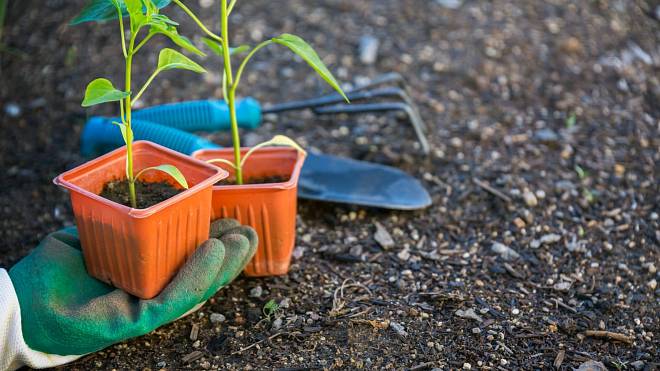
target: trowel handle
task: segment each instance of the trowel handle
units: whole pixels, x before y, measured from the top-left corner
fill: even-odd
[[[148,140],[185,154],[192,154],[194,151],[202,149],[218,148],[221,147],[201,137],[173,128],[164,126],[147,121],[141,120],[133,120],[132,127],[134,136],[134,140]],[[81,154],[86,157],[94,157],[124,145],[125,144],[119,128],[111,123],[111,119],[103,117],[94,117],[88,121],[83,130],[81,137]]]
[[[209,132],[230,130],[231,126],[228,106],[223,100],[202,100],[200,101],[191,101],[155,106],[133,112],[133,118],[148,121],[188,132],[205,131]],[[240,128],[255,129],[261,124],[261,107],[258,101],[248,97],[237,102],[236,111],[238,124]]]

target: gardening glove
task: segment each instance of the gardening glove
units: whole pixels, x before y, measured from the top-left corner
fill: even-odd
[[[211,224],[211,237],[195,251],[168,286],[155,299],[143,300],[90,277],[86,271],[76,228],[70,228],[51,234],[42,241],[36,249],[18,263],[8,272],[0,268],[0,371],[13,370],[25,365],[35,368],[52,367],[70,362],[85,354],[100,350],[118,342],[145,334],[194,311],[219,290],[237,277],[254,254],[258,243],[256,231],[231,219],[222,219]]]

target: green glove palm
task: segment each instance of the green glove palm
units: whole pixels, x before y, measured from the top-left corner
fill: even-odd
[[[226,219],[214,222],[211,226],[211,238],[199,247],[172,281],[155,299],[142,300],[90,277],[86,272],[76,229],[70,228],[51,234],[28,256],[15,265],[9,273],[20,304],[24,339],[31,349],[50,354],[67,355],[78,355],[97,351],[120,341],[145,334],[180,317],[215,294],[220,289],[237,277],[254,254],[257,246],[257,234],[250,228],[239,224],[236,220]]]

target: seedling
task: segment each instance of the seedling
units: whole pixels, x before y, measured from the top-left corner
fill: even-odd
[[[160,51],[157,68],[135,95],[132,88],[132,73],[133,59],[140,49],[156,35],[165,35],[177,45],[193,53],[200,55],[205,55],[187,39],[177,33],[178,23],[159,13],[159,6],[168,2],[147,0],[110,0],[100,1],[94,0],[73,22],[74,24],[92,20],[97,20],[117,18],[119,22],[119,29],[121,37],[121,48],[125,63],[125,84],[123,90],[116,89],[110,80],[103,78],[98,78],[92,81],[87,87],[82,106],[87,107],[109,102],[119,102],[121,122],[112,122],[120,128],[126,147],[126,174],[128,182],[130,204],[135,209],[137,204],[135,185],[140,176],[149,171],[161,171],[172,177],[179,184],[187,190],[188,185],[184,176],[175,166],[167,164],[146,168],[135,174],[132,147],[133,142],[132,121],[132,106],[145,92],[148,87],[161,72],[174,69],[181,69],[204,74],[205,69],[181,53],[169,48],[165,48]],[[127,36],[124,25],[124,15],[129,17],[130,25]],[[143,28],[149,32],[138,43],[138,37]]]
[[[264,306],[262,310],[262,311],[264,315],[267,319],[269,321],[271,320],[272,316],[276,314],[280,307],[279,306],[275,300],[271,299]]]
[[[209,37],[203,39],[209,48],[223,59],[224,71],[222,84],[223,96],[229,107],[232,139],[234,152],[234,163],[226,160],[212,160],[208,162],[220,162],[231,166],[235,171],[236,183],[239,185],[243,184],[243,167],[247,158],[256,150],[268,145],[283,145],[292,146],[298,150],[303,151],[293,140],[283,136],[277,136],[267,142],[258,145],[253,148],[241,159],[240,144],[236,112],[236,93],[242,76],[249,61],[258,51],[271,44],[277,44],[285,46],[304,60],[333,88],[348,102],[348,99],[334,77],[311,46],[300,37],[286,33],[260,43],[252,49],[249,45],[241,45],[237,47],[231,47],[229,41],[230,37],[228,19],[238,0],[221,0],[221,36],[215,35],[205,27],[193,13],[179,0],[171,0],[187,13]],[[250,51],[240,64],[234,75],[231,56],[236,54]]]

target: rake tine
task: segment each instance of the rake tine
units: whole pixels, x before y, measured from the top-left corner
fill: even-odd
[[[430,154],[430,147],[423,128],[423,124],[410,106],[401,102],[385,102],[381,103],[353,104],[352,105],[344,104],[340,104],[324,107],[319,107],[314,109],[315,113],[320,114],[333,114],[344,113],[351,114],[371,112],[394,111],[401,111],[406,113],[415,131],[418,140],[425,154]]]

